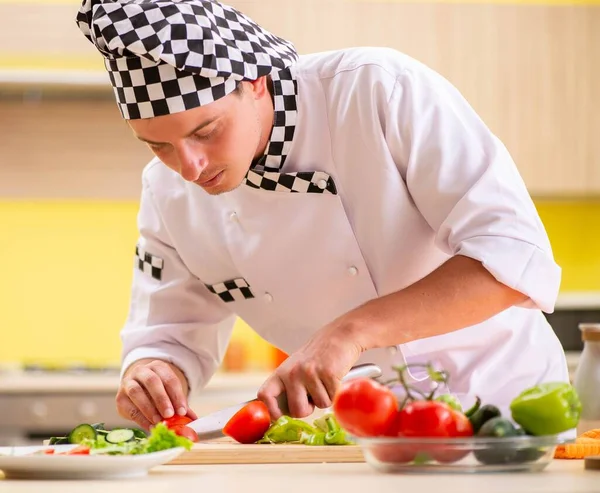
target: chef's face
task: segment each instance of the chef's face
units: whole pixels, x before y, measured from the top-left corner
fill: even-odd
[[[138,139],[145,141],[154,154],[167,166],[181,175],[184,179],[200,186],[207,192],[214,195],[232,190],[240,185],[254,158],[262,155],[266,146],[273,120],[273,107],[267,85],[267,79],[264,77],[256,81],[243,83],[241,88],[225,97],[205,106],[174,114],[147,119],[128,121]]]

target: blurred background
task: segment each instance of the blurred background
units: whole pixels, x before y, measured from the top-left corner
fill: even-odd
[[[152,156],[147,148],[135,140],[119,114],[100,56],[78,30],[74,21],[79,4],[76,0],[0,0],[0,368],[0,444],[33,441],[83,422],[105,421],[113,427],[122,422],[113,410],[120,355],[119,333],[128,309],[141,170]],[[563,283],[556,313],[548,315],[575,369],[581,345],[578,322],[600,322],[600,90],[600,6],[597,1],[412,2],[363,0],[234,0],[230,3],[273,32],[293,41],[301,54],[359,45],[390,46],[415,57],[449,78],[513,154],[547,228],[558,263],[563,267]],[[200,413],[252,397],[265,376],[285,358],[239,319],[223,367],[193,404]]]

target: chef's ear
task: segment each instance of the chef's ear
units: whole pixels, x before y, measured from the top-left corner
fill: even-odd
[[[238,88],[239,90],[243,91],[247,90],[251,92],[252,97],[257,100],[261,99],[265,97],[271,97],[270,80],[269,76],[263,76],[255,80],[242,82]],[[243,84],[245,87],[240,88]]]

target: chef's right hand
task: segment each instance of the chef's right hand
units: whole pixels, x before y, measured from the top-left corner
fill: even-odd
[[[188,416],[194,420],[198,418],[188,406],[187,400],[188,388],[187,381],[182,371],[174,365],[163,360],[149,359],[135,361],[127,370],[123,376],[116,397],[116,404],[119,415],[136,423],[142,428],[148,431],[153,426],[164,419],[170,418],[177,414],[181,416]]]

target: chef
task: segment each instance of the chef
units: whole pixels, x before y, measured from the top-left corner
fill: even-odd
[[[563,348],[542,312],[553,312],[561,277],[546,232],[509,152],[447,79],[415,60],[390,48],[355,48],[300,56],[291,43],[263,29],[239,11],[213,0],[85,0],[77,16],[78,27],[103,56],[119,109],[134,135],[156,154],[143,171],[131,301],[127,320],[121,334],[123,346],[122,377],[117,397],[118,412],[145,428],[176,414],[196,416],[187,404],[190,393],[201,390],[219,367],[238,316],[248,323],[259,335],[291,356],[263,383],[258,393],[275,418],[280,414],[274,397],[286,391],[291,415],[304,418],[317,408],[329,407],[342,378],[354,364],[372,362],[381,366],[385,376],[394,376],[393,364],[430,362],[450,372],[448,391],[505,406],[524,388],[549,380],[569,380]],[[415,384],[427,383],[427,375],[415,368],[409,374]]]

